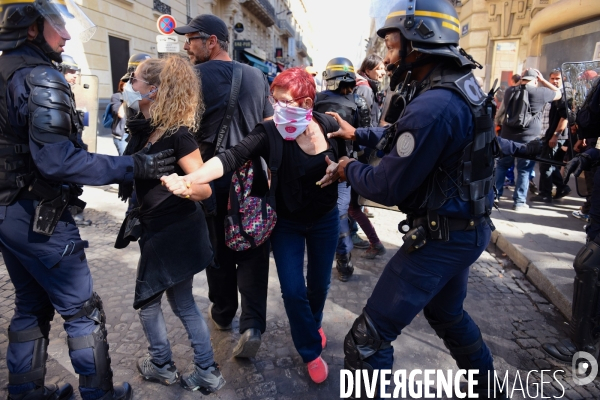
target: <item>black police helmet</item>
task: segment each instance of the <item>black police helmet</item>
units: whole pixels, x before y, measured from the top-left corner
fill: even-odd
[[[392,8],[386,19],[384,26],[376,32],[382,39],[389,33],[399,29],[402,36],[412,43],[412,48],[422,53],[448,57],[456,59],[460,66],[471,65],[476,65],[472,59],[467,58],[459,49],[460,23],[457,13],[453,5],[448,0],[400,0]]]
[[[72,56],[64,54],[62,54],[62,63],[59,64],[59,70],[64,74],[67,70],[80,71],[81,69]]]
[[[128,66],[126,74],[121,77],[121,81],[124,82],[128,82],[131,76],[131,73],[135,72],[135,70],[139,64],[147,59],[151,58],[151,55],[150,55],[146,53],[135,53],[129,58],[128,62]]]
[[[323,73],[323,79],[327,81],[327,85],[328,89],[334,90],[338,88],[341,82],[350,83],[355,83],[356,81],[355,69],[351,61],[346,58],[341,57],[337,57],[329,61]]]
[[[24,43],[27,39],[27,35],[28,27],[34,23],[41,15],[36,2],[27,1],[17,2],[2,5],[3,2],[0,2],[0,51],[12,49],[17,47]]]

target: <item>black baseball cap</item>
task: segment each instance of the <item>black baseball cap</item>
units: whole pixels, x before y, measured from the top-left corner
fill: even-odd
[[[209,35],[215,35],[218,40],[229,42],[229,33],[225,22],[215,15],[209,14],[203,14],[196,17],[187,25],[175,28],[174,30],[177,34],[182,35],[195,32],[202,32]]]

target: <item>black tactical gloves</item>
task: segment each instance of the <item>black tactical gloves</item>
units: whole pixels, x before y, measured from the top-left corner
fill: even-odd
[[[139,152],[132,155],[134,163],[134,178],[143,179],[157,179],[170,173],[174,170],[175,157],[169,157],[174,154],[174,150],[172,149],[165,150],[155,154],[147,154],[149,150],[150,144]]]
[[[525,149],[521,150],[522,155],[527,156],[532,156],[534,157],[540,155],[544,147],[545,143],[545,142],[539,139],[535,139],[525,144]]]
[[[567,184],[571,174],[578,178],[582,171],[586,170],[590,170],[594,163],[592,157],[586,152],[575,155],[573,159],[568,162],[565,168],[565,174],[564,183]]]

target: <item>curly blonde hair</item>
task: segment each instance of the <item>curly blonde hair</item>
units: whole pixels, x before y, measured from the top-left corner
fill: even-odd
[[[201,93],[201,82],[191,63],[187,59],[177,56],[172,56],[165,59],[149,59],[142,62],[138,67],[141,78],[158,88],[155,100],[150,106],[151,122],[153,126],[162,131],[160,137],[174,133],[180,128],[184,126],[192,132],[196,132],[200,125],[201,118],[205,108]]]

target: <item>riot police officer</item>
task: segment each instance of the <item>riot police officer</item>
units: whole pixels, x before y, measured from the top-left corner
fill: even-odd
[[[371,125],[370,110],[365,99],[354,92],[356,81],[355,69],[351,61],[342,57],[336,57],[329,61],[323,74],[323,81],[326,85],[326,90],[317,93],[314,110],[322,113],[330,111],[335,112],[342,118],[356,128],[361,127],[367,127]],[[338,208],[340,216],[340,234],[336,251],[336,268],[338,272],[338,279],[345,282],[350,278],[354,270],[351,259],[351,252],[354,246],[350,232],[350,226],[348,214],[351,198],[351,187],[345,182],[338,184]],[[352,156],[353,150],[352,143],[348,140],[347,151],[348,155]]]
[[[359,144],[378,149],[386,154],[375,167],[346,158],[340,160],[337,170],[341,180],[347,180],[360,195],[383,205],[397,205],[408,217],[398,226],[405,233],[403,245],[386,266],[362,313],[356,320],[344,340],[345,368],[352,370],[391,369],[393,364],[392,342],[422,309],[431,326],[442,340],[461,369],[477,369],[475,392],[482,398],[489,398],[487,374],[494,369],[492,356],[477,325],[463,308],[470,265],[476,261],[489,242],[491,231],[490,213],[493,202],[493,179],[494,157],[498,149],[492,123],[492,105],[477,84],[471,70],[480,65],[459,47],[459,21],[454,7],[446,0],[399,0],[392,9],[378,35],[384,39],[388,50],[384,61],[390,71],[392,91],[402,84],[392,99],[386,120],[395,123],[387,128],[351,128],[337,115],[342,130],[335,135],[355,139]],[[504,391],[496,390],[498,398],[505,398]]]
[[[53,400],[70,398],[73,390],[68,384],[60,388],[45,384],[48,336],[55,310],[63,317],[70,357],[75,371],[79,376],[79,389],[83,399],[131,399],[132,390],[129,384],[113,385],[102,301],[93,291],[92,280],[84,251],[88,243],[82,240],[71,215],[67,210],[69,205],[84,205],[76,198],[81,192],[78,185],[99,185],[129,181],[135,177],[155,179],[172,168],[172,149],[152,156],[142,153],[126,157],[115,157],[87,153],[78,143],[75,111],[69,84],[51,61],[61,64],[64,45],[78,29],[80,37],[89,39],[95,27],[73,0],[0,1],[0,99],[0,247],[8,273],[15,288],[15,310],[8,332],[7,366],[9,371],[8,400]]]

